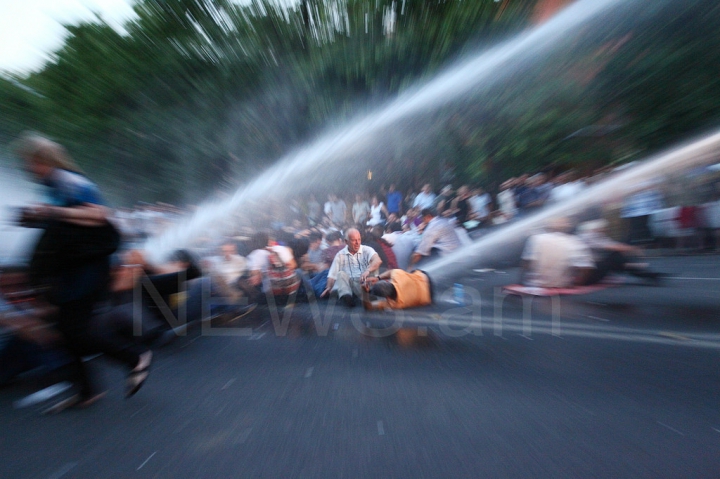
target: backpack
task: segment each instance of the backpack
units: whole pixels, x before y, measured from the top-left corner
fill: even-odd
[[[269,254],[269,265],[267,271],[267,275],[269,279],[271,292],[275,296],[289,295],[296,292],[299,288],[301,282],[299,277],[296,273],[294,269],[288,267],[282,260],[277,252],[272,249],[268,248]]]

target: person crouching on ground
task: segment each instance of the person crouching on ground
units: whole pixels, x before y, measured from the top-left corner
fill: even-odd
[[[346,247],[339,251],[336,255],[329,270],[326,287],[320,297],[324,297],[337,290],[338,297],[349,307],[354,307],[356,303],[355,298],[362,298],[364,292],[362,286],[370,275],[376,275],[382,261],[376,251],[370,247],[362,244],[360,232],[356,228],[351,228],[346,233]]]

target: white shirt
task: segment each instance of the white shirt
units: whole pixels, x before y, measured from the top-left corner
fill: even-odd
[[[514,217],[517,213],[517,209],[515,200],[515,196],[513,190],[509,188],[500,192],[497,197],[499,205],[500,211],[509,218]]]
[[[368,226],[374,226],[383,223],[383,220],[381,215],[384,205],[382,201],[376,206],[370,206],[370,220],[366,222]]]
[[[428,208],[432,207],[436,196],[434,193],[428,193],[420,192],[416,197],[413,203],[413,207],[420,207],[421,209]]]
[[[351,280],[359,280],[362,273],[367,270],[373,257],[377,255],[374,249],[365,245],[361,245],[358,251],[354,254],[350,253],[347,246],[338,252],[335,257],[328,273],[328,278],[336,279],[338,272],[343,271],[347,273]]]
[[[483,219],[487,217],[489,213],[490,196],[487,192],[479,196],[475,195],[469,198],[470,203],[472,207],[473,212],[478,218]]]
[[[246,271],[247,263],[244,257],[233,253],[227,260],[224,256],[220,256],[214,264],[214,270],[227,284],[231,284],[238,280],[239,277]]]
[[[447,219],[439,217],[434,217],[427,225],[422,235],[421,241],[415,252],[425,256],[429,256],[433,248],[439,249],[442,256],[454,251],[462,245],[452,223]]]
[[[522,259],[530,262],[529,275],[527,282],[530,286],[553,288],[561,288],[573,286],[573,268],[594,268],[595,264],[590,250],[580,239],[573,235],[557,232],[537,234],[529,238],[522,255]]]
[[[571,182],[556,186],[552,190],[549,197],[548,201],[551,203],[562,202],[573,198],[583,190],[584,186],[582,182],[579,181],[575,182]]]

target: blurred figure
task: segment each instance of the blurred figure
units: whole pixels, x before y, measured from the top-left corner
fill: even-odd
[[[590,248],[576,236],[571,234],[572,226],[568,218],[557,218],[550,221],[546,228],[546,232],[534,235],[529,238],[522,254],[522,283],[529,286],[549,288],[566,288],[585,284],[595,266]]]
[[[309,226],[315,226],[319,224],[321,220],[321,207],[313,194],[311,194],[307,203],[307,218]]]
[[[26,169],[36,181],[47,186],[48,203],[31,206],[23,215],[22,222],[44,226],[45,232],[38,243],[31,265],[31,272],[44,283],[50,285],[46,295],[57,308],[57,327],[74,362],[73,382],[78,389],[77,394],[58,404],[53,412],[72,406],[89,406],[104,395],[91,378],[87,364],[82,357],[100,352],[126,365],[130,371],[126,381],[126,398],[134,395],[148,377],[152,354],[146,347],[99,329],[93,321],[93,309],[98,302],[107,298],[109,292],[110,272],[109,256],[119,245],[119,235],[113,245],[112,226],[108,222],[108,214],[96,186],[82,174],[60,145],[41,136],[29,134],[23,137],[17,144],[17,152],[24,161]]]
[[[655,284],[659,282],[665,275],[661,273],[648,270],[648,264],[639,262],[639,258],[644,253],[640,248],[613,240],[607,236],[607,221],[602,219],[583,223],[578,227],[579,237],[591,250],[595,264],[595,268],[585,281],[585,284],[593,284],[599,282],[608,272],[625,273],[648,280]]]
[[[308,261],[311,266],[310,270],[313,274],[321,271],[325,268],[323,264],[322,254],[323,252],[322,247],[323,237],[322,233],[313,230],[308,236]]]
[[[370,216],[367,222],[367,226],[384,225],[386,220],[388,216],[388,211],[383,203],[379,201],[377,195],[373,195],[371,200],[370,211]]]
[[[233,240],[227,240],[220,246],[221,256],[211,263],[211,272],[215,279],[220,289],[228,296],[232,296],[239,291],[238,282],[245,274],[247,270],[247,263],[246,259],[238,254],[237,246]]]
[[[396,217],[400,217],[402,213],[402,202],[403,198],[401,192],[396,190],[395,184],[390,184],[387,194],[386,199],[386,203],[387,209],[389,214],[395,214]]]
[[[450,220],[439,217],[433,209],[427,208],[422,211],[423,223],[425,226],[420,243],[411,258],[409,266],[413,266],[422,259],[445,255],[454,251],[461,246],[460,240]]]
[[[436,196],[432,191],[430,184],[425,184],[422,188],[421,192],[417,194],[415,198],[413,203],[413,207],[418,207],[420,212],[423,209],[432,207],[435,200]]]
[[[649,223],[651,215],[656,211],[663,208],[663,201],[660,193],[651,183],[646,182],[640,191],[630,196],[625,200],[621,213],[621,217],[625,219],[627,232],[626,242],[634,245],[639,244],[648,244],[654,240]]]
[[[328,194],[328,202],[325,203],[324,210],[325,215],[330,218],[333,224],[340,227],[346,223],[347,213],[347,207],[344,201],[336,196],[335,194]]]
[[[298,290],[300,285],[300,278],[295,271],[298,266],[292,250],[288,247],[272,243],[267,233],[257,232],[251,240],[254,248],[247,258],[250,275],[249,284],[253,288],[250,300],[255,303],[261,301],[269,295],[284,299]]]
[[[438,216],[448,217],[452,216],[453,212],[451,205],[453,197],[453,190],[451,185],[447,185],[443,187],[439,195],[435,199],[432,206],[436,211]]]
[[[569,200],[581,193],[585,186],[583,182],[579,180],[575,181],[575,173],[571,170],[561,174],[556,178],[555,185],[552,189],[549,196],[548,201],[549,204],[564,202]]]
[[[390,269],[378,277],[368,278],[364,286],[365,290],[371,295],[384,298],[384,300],[371,302],[368,297],[363,303],[366,310],[381,310],[386,308],[399,309],[426,306],[432,304],[432,285],[428,276],[424,271],[416,270],[410,273],[397,269]]]
[[[450,209],[451,215],[455,217],[457,225],[467,229],[466,223],[473,219],[473,208],[471,200],[471,192],[467,186],[463,185],[458,189],[455,197],[453,198]]]
[[[515,178],[511,178],[502,183],[500,187],[500,193],[498,193],[497,198],[499,210],[499,218],[498,222],[502,223],[512,220],[517,214],[517,209],[514,190]]]
[[[327,278],[329,271],[329,269],[336,255],[344,246],[341,233],[337,231],[334,231],[326,236],[326,242],[328,243],[328,247],[321,251],[321,262],[319,266],[322,268],[318,273],[311,277],[310,284],[316,297],[321,297],[327,285]]]
[[[363,225],[367,221],[370,214],[370,207],[367,201],[364,200],[361,194],[356,194],[356,200],[352,208],[352,212],[354,224],[359,225]]]
[[[355,298],[363,298],[362,286],[370,275],[376,275],[381,263],[379,255],[371,248],[361,244],[361,235],[357,229],[351,228],[346,233],[346,247],[339,251],[335,257],[328,273],[326,289],[322,292],[321,297],[325,297],[333,291],[337,291],[338,297],[349,307],[355,307]]]
[[[489,216],[492,203],[492,200],[489,194],[479,187],[472,191],[472,194],[469,199],[471,207],[471,216],[472,220],[476,221],[480,224],[485,224]]]

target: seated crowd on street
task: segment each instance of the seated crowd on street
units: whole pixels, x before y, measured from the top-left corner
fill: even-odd
[[[151,349],[175,339],[180,315],[189,322],[218,318],[225,322],[234,321],[267,304],[271,306],[292,302],[336,300],[349,309],[361,303],[366,309],[397,309],[429,305],[432,301],[432,278],[423,272],[425,265],[451,253],[505,223],[516,221],[547,206],[573,200],[590,186],[613,172],[603,171],[581,179],[573,169],[551,176],[543,172],[505,180],[494,197],[478,185],[447,185],[435,190],[429,182],[403,194],[394,183],[377,188],[371,195],[359,190],[343,196],[331,191],[322,204],[316,194],[249,205],[220,225],[215,225],[222,234],[211,231],[183,250],[178,250],[163,264],[153,264],[141,250],[144,240],[158,235],[193,211],[166,204],[143,204],[134,209],[116,209],[109,214],[122,236],[119,249],[112,255],[110,296],[92,315],[92,324],[104,332],[90,338],[114,341],[101,351],[129,365],[128,396],[135,393],[147,376]],[[659,285],[662,275],[649,269],[641,258],[645,249],[671,246],[683,252],[714,249],[720,247],[720,190],[717,175],[711,175],[689,192],[675,183],[649,182],[632,194],[612,204],[601,205],[578,225],[563,217],[551,220],[544,232],[530,237],[522,255],[522,281],[530,286],[565,287],[594,284],[605,279],[608,274],[627,273]],[[15,314],[0,314],[4,345],[0,351],[3,366],[0,370],[0,385],[28,371],[52,371],[64,364],[81,361],[85,348],[68,355],[63,348],[47,347],[57,342],[52,326],[22,313],[34,294],[26,286],[32,283],[22,269],[7,269],[2,276],[2,308]],[[79,404],[88,405],[101,396],[88,385]],[[136,291],[141,291],[142,303],[138,309]]]

